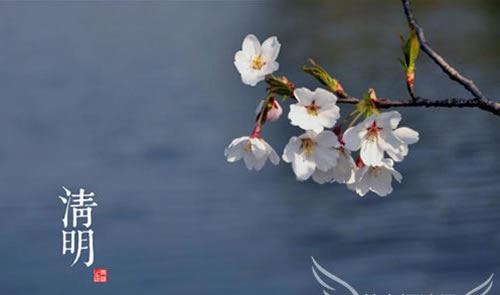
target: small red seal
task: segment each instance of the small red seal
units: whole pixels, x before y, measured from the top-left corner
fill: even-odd
[[[94,269],[93,273],[94,283],[106,283],[107,281],[107,276],[108,274],[107,269]]]

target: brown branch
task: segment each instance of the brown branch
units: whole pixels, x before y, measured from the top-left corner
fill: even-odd
[[[380,108],[405,107],[444,107],[451,108],[455,107],[462,108],[466,107],[469,108],[479,108],[483,110],[494,114],[500,116],[500,103],[489,100],[479,100],[472,98],[465,99],[459,98],[453,98],[437,100],[416,96],[408,100],[395,100],[384,98],[379,98],[376,102],[376,106]],[[293,94],[294,85],[291,89],[289,85],[283,82],[278,78],[270,75],[266,80],[270,86],[269,90],[273,93],[280,95],[286,94],[286,96],[292,99],[296,99]],[[349,95],[342,87],[340,91],[333,91],[338,97],[337,103],[352,104],[358,104],[362,99]],[[281,85],[281,87],[274,87],[273,89],[271,84],[276,85]],[[291,83],[287,80],[288,83]]]
[[[464,108],[465,107],[472,108],[476,107],[481,109],[492,113],[496,115],[500,115],[500,108],[497,103],[494,103],[490,101],[486,102],[481,101],[474,99],[466,99],[454,98],[438,100],[434,100],[420,97],[416,97],[416,99],[406,100],[392,100],[383,98],[379,98],[379,101],[376,102],[377,107],[381,108],[402,107],[444,107],[453,108],[453,107]],[[340,97],[336,103],[355,104],[360,102],[359,98],[348,96]]]
[[[413,101],[417,100],[417,96],[415,90],[414,84],[410,83],[407,80],[407,88],[411,98],[412,98]]]
[[[402,0],[404,10],[409,26],[415,30],[420,44],[420,48],[449,76],[449,78],[459,83],[471,93],[475,98],[467,100],[455,99],[451,99],[439,101],[432,101],[425,99],[419,99],[425,101],[428,106],[448,106],[452,107],[455,102],[461,107],[478,107],[484,110],[489,111],[497,115],[500,115],[500,103],[492,101],[482,94],[482,93],[473,81],[463,76],[455,69],[445,61],[443,57],[433,50],[427,42],[422,28],[417,23],[410,5],[410,0]]]
[[[459,108],[479,108],[483,110],[500,116],[500,104],[489,100],[485,101],[479,100],[472,98],[465,99],[459,98],[453,98],[437,100],[430,99],[417,96],[408,100],[393,100],[385,98],[379,98],[375,103],[377,107],[383,109],[395,107],[436,107]],[[359,103],[361,99],[350,95],[343,90],[335,92],[338,98],[336,103],[355,104]],[[296,100],[291,89],[286,96]]]

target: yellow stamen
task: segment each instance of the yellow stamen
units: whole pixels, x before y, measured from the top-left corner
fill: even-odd
[[[315,143],[309,138],[305,138],[300,140],[302,141],[301,148],[304,149],[305,153],[308,156],[312,156],[310,155],[314,154],[314,147]]]
[[[244,149],[246,152],[251,152],[252,148],[251,142],[249,141],[248,141],[245,146]]]
[[[259,54],[252,59],[251,63],[251,67],[256,70],[260,70],[266,63],[263,60],[261,55]]]
[[[382,128],[378,127],[377,126],[375,120],[372,125],[368,128],[367,129],[368,132],[366,136],[367,136],[368,140],[372,141],[376,141],[377,138],[379,133]]]
[[[318,110],[321,108],[316,105],[314,99],[311,104],[307,106],[306,107],[307,113],[312,116],[317,116],[318,114]]]
[[[382,171],[383,170],[382,167],[378,166],[374,167],[370,167],[370,174],[374,176],[378,176]]]

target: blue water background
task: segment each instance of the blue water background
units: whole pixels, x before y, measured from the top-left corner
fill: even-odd
[[[380,97],[408,98],[400,63],[399,33],[406,33],[406,23],[399,1],[102,1],[2,1],[0,9],[0,294],[322,294],[312,275],[310,256],[363,293],[465,293],[495,272],[500,273],[500,143],[500,118],[475,109],[400,109],[403,124],[420,132],[420,143],[411,146],[408,158],[396,166],[405,178],[386,199],[371,194],[361,199],[341,185],[323,185],[295,181],[291,167],[284,163],[277,167],[268,164],[259,174],[245,169],[243,163],[227,164],[222,152],[231,139],[251,132],[256,103],[265,96],[264,84],[253,88],[243,85],[232,61],[245,35],[253,32],[262,39],[276,34],[282,44],[279,74],[285,74],[299,86],[318,87],[317,83],[299,69],[312,56],[341,81],[347,91],[358,96],[372,86]],[[486,95],[499,99],[500,6],[494,1],[447,1],[418,1],[416,12],[431,44],[465,75],[474,79]],[[94,211],[96,263],[90,268],[69,266],[73,257],[61,255],[61,219],[65,209],[56,196],[63,194],[62,186],[95,192],[99,206]],[[419,95],[439,98],[471,96],[442,73],[425,55],[418,63],[416,85]],[[289,137],[301,132],[283,119],[264,128],[263,135],[280,154]],[[91,281],[94,266],[109,269],[109,283],[97,285]],[[341,106],[344,116],[351,107]]]

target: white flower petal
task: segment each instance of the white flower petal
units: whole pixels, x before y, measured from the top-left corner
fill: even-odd
[[[406,144],[403,144],[401,150],[397,151],[395,151],[391,149],[387,149],[386,151],[389,156],[394,160],[398,162],[401,162],[408,153],[408,148]]]
[[[390,128],[391,130],[397,128],[398,125],[401,119],[401,114],[397,111],[392,111],[388,112],[385,112],[376,117],[377,126],[384,128]]]
[[[253,87],[254,86],[259,82],[265,79],[265,74],[263,74],[257,71],[253,70],[249,70],[248,72],[241,73],[242,81],[245,84]]]
[[[393,160],[387,158],[383,158],[385,159],[381,160],[378,166],[383,166],[388,169],[389,169],[389,170],[393,168],[394,162]]]
[[[275,165],[278,165],[280,161],[280,157],[279,156],[275,151],[275,150],[271,148],[271,150],[269,156],[270,161]]]
[[[302,139],[307,138],[314,139],[314,141],[316,141],[315,139],[319,133],[320,132],[316,132],[312,130],[306,130],[306,132],[299,137]]]
[[[393,132],[385,129],[384,129],[379,132],[378,144],[381,149],[386,151],[389,155],[394,156],[393,159],[397,161],[402,161],[404,157],[405,146],[406,144],[394,135]]]
[[[331,92],[321,88],[317,88],[314,92],[314,99],[319,106],[321,106],[331,104],[335,104],[337,100],[337,97]]]
[[[332,105],[327,108],[321,108],[319,112],[318,113],[317,119],[321,124],[323,126],[327,128],[331,128],[333,127],[340,116],[340,111],[339,107],[335,105]]]
[[[249,170],[253,170],[257,163],[255,156],[250,152],[245,152],[243,156],[244,161],[245,165]]]
[[[392,176],[390,170],[384,168],[380,168],[383,169],[375,176],[371,176],[370,186],[370,190],[382,197],[383,197],[391,193],[393,189],[392,188],[391,184],[392,180]]]
[[[251,145],[251,153],[253,153],[257,159],[260,159],[266,157],[267,153],[267,149],[266,145],[261,139],[257,138],[250,138]]]
[[[316,168],[316,163],[310,159],[309,159],[298,154],[294,154],[294,159],[292,162],[292,168],[296,176],[297,180],[302,181],[307,180],[314,172]]]
[[[323,125],[317,120],[316,119],[315,121],[313,117],[310,117],[308,122],[310,123],[303,124],[300,127],[305,130],[311,130],[317,133],[319,133],[323,131],[324,129]]]
[[[361,147],[360,156],[364,164],[368,166],[375,166],[380,164],[380,162],[383,158],[383,150],[380,150],[379,146],[377,142],[378,141],[370,140],[364,140],[361,145]]]
[[[361,139],[363,135],[361,132],[360,128],[357,126],[353,127],[351,127],[347,129],[344,133],[342,138],[344,143],[345,147],[350,150],[353,151],[359,150],[361,146]]]
[[[404,142],[404,143],[409,144],[413,144],[419,141],[419,133],[409,128],[405,127],[402,127],[395,130],[394,129],[394,134]]]
[[[319,146],[326,147],[337,147],[341,146],[336,135],[331,131],[324,131],[320,133],[315,137],[315,140]]]
[[[285,162],[290,163],[293,161],[294,157],[295,154],[299,153],[301,143],[300,139],[294,136],[295,137],[291,137],[288,143],[285,147],[282,157]]]
[[[337,165],[333,168],[334,182],[343,183],[353,183],[355,180],[355,173],[357,169],[356,165],[353,159],[348,151],[344,149],[339,150],[339,155],[337,161]]]
[[[232,141],[228,147],[229,148],[230,148],[240,143],[249,139],[249,137],[248,136],[244,136],[242,137],[236,138],[232,140]]]
[[[244,136],[235,139],[231,142],[229,146],[225,149],[224,154],[227,158],[228,163],[229,162],[234,162],[239,160],[242,158],[244,151],[244,145],[247,141],[248,140],[248,136]]]
[[[279,156],[278,155],[272,147],[271,145],[270,145],[262,139],[262,140],[266,146],[267,153],[267,157],[265,158],[269,157],[270,161],[275,165],[278,165],[280,160]]]
[[[316,120],[312,116],[308,114],[306,109],[298,104],[290,105],[290,111],[287,117],[291,120],[290,124],[294,126],[298,126],[304,130],[312,130],[318,133],[323,131],[323,126]]]
[[[397,170],[393,169],[391,169],[392,176],[396,179],[395,180],[399,182],[400,184],[401,182],[403,177]]]
[[[298,122],[305,120],[303,119],[309,116],[307,113],[306,109],[298,104],[293,104],[291,105],[290,106],[290,110],[288,116],[288,117],[291,121],[291,124],[295,126],[298,126]]]
[[[377,116],[375,114],[371,114],[370,116],[365,119],[365,120],[360,123],[356,125],[360,130],[364,130],[372,126]]]
[[[333,172],[334,168],[331,169],[325,172],[318,169],[316,169],[312,175],[312,179],[316,182],[320,184],[322,184],[332,182],[333,178]]]
[[[264,77],[274,72],[279,69],[279,63],[275,61],[271,61],[273,62],[268,62],[261,68],[260,72]]]
[[[257,171],[261,170],[264,166],[267,160],[267,156],[260,158],[255,158],[254,163],[254,167],[256,171]]]
[[[230,162],[235,162],[241,159],[244,153],[244,149],[243,144],[240,143],[240,144],[226,149],[225,152],[225,156],[227,157],[227,161]]]
[[[275,60],[277,57],[279,53],[281,45],[278,40],[277,37],[273,36],[268,38],[263,42],[261,49],[262,55],[262,56],[266,62],[270,62]]]
[[[294,94],[294,95],[298,102],[298,104],[303,106],[311,104],[311,101],[312,103],[314,93],[310,90],[304,87],[300,88],[295,89]]]
[[[258,54],[260,54],[261,50],[261,46],[259,41],[255,35],[251,34],[248,34],[243,41],[242,46],[242,50],[247,54],[252,57]]]
[[[359,169],[356,173],[356,181],[353,185],[357,194],[362,197],[366,195],[367,194],[369,190],[370,176],[367,172],[368,171],[368,167],[366,166],[364,167]],[[348,187],[350,186],[349,184]]]
[[[234,63],[238,71],[242,74],[246,72],[250,71],[250,57],[244,51],[240,50],[241,51],[236,52],[234,59]]]
[[[318,145],[315,149],[313,156],[318,170],[326,171],[332,168],[337,164],[338,152],[338,151],[332,149],[319,146]]]

